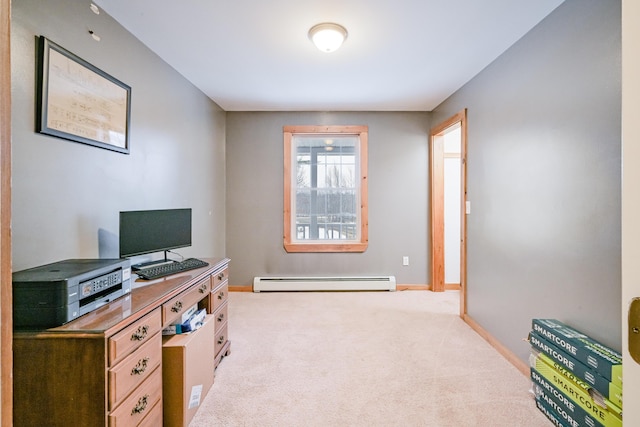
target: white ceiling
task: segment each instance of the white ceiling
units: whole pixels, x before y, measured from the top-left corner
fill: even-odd
[[[94,0],[98,5],[226,111],[430,111],[483,69],[559,5],[563,0],[181,0]],[[308,29],[319,22],[336,22],[346,27],[350,34],[342,48],[333,53],[321,53],[307,38]]]

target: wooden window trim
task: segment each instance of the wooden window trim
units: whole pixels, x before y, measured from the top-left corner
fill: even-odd
[[[368,149],[368,126],[283,126],[284,157],[284,247],[287,252],[307,252],[311,253],[322,252],[364,252],[368,246],[368,196],[367,181],[368,171],[367,167]],[[292,154],[291,147],[293,134],[347,134],[358,135],[360,139],[359,161],[360,167],[360,242],[332,243],[319,243],[314,241],[302,243],[292,241],[291,230],[291,158]]]

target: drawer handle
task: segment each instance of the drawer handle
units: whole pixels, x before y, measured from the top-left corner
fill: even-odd
[[[224,313],[221,313],[217,318],[218,322],[222,322],[224,319]]]
[[[222,336],[220,336],[217,342],[219,343],[217,344],[223,344],[225,342],[225,338],[222,334]]]
[[[221,272],[218,276],[218,280],[222,280],[226,277],[225,276],[224,272]]]
[[[133,369],[132,367],[131,375],[139,375],[143,373],[146,369],[148,365],[149,360],[149,356],[139,360],[137,364]]]
[[[207,290],[207,286],[206,284],[202,284],[199,289],[200,294],[201,293],[205,293]]]
[[[131,336],[131,341],[140,341],[144,339],[147,335],[149,330],[149,326],[148,325],[144,325],[139,327],[138,328]]]
[[[136,405],[132,410],[131,415],[135,415],[143,412],[146,408],[148,404],[149,395],[145,394],[144,396],[139,399]]]
[[[183,305],[181,301],[177,301],[173,306],[172,308],[171,306],[171,311],[176,313],[181,311]]]
[[[225,291],[220,291],[218,295],[218,299],[221,300],[223,299],[225,295],[224,292]]]

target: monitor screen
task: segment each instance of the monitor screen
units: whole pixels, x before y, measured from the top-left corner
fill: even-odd
[[[191,217],[192,211],[189,207],[184,209],[146,210],[134,211],[120,211],[119,233],[120,257],[122,258],[191,246]]]

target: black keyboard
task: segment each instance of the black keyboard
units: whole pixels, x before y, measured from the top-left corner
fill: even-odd
[[[178,273],[199,268],[205,267],[209,265],[207,262],[194,258],[188,258],[182,261],[170,263],[142,269],[135,272],[140,278],[150,280],[159,278]]]

